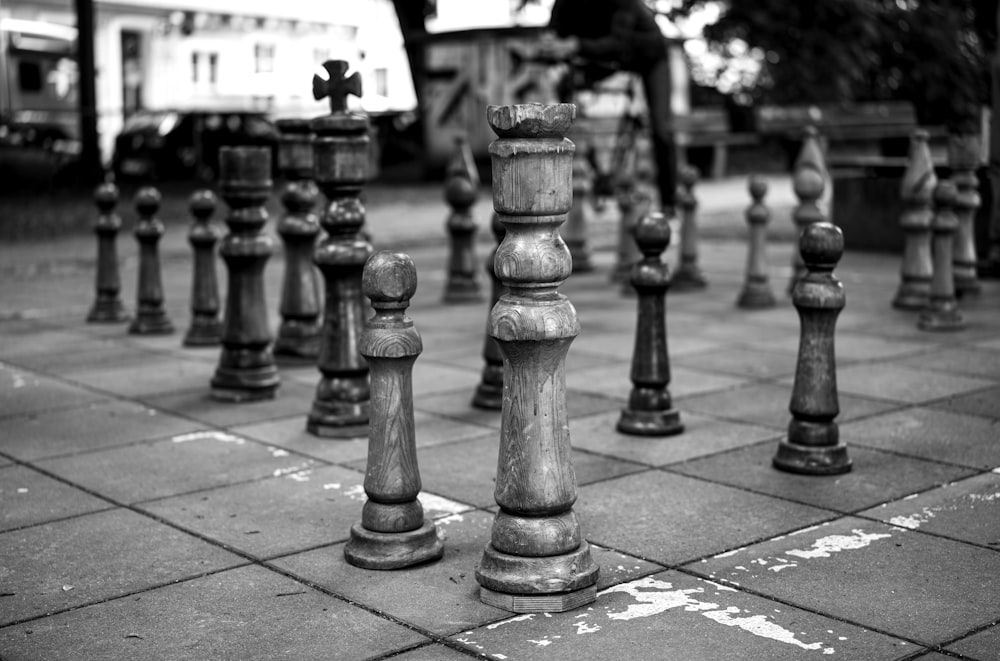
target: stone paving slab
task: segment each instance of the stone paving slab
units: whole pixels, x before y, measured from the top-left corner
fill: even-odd
[[[350,599],[359,600],[406,622],[441,635],[449,635],[468,628],[503,619],[510,613],[484,604],[479,599],[479,587],[475,580],[474,570],[489,539],[493,516],[484,512],[457,513],[437,521],[438,533],[443,540],[446,555],[441,561],[397,571],[373,572],[353,567],[344,560],[342,544],[275,560],[271,564],[305,580],[327,588]],[[602,548],[594,548],[593,555],[602,568],[599,586],[604,587],[660,570],[658,565]]]
[[[679,356],[672,364],[742,376],[758,378],[777,377],[795,374],[796,366],[796,353],[763,351],[753,347],[741,346]]]
[[[286,450],[250,441],[233,434],[211,430],[200,430],[144,444],[137,444],[71,456],[39,461],[38,465],[44,469],[120,503],[133,503],[282,474],[297,472],[315,466],[314,460],[291,454]]]
[[[203,390],[210,381],[215,371],[215,366],[206,362],[185,360],[169,355],[147,355],[147,359],[141,363],[114,367],[100,366],[86,370],[78,370],[67,377],[74,382],[115,395],[131,397],[145,396],[189,390]]]
[[[778,471],[771,464],[778,444],[759,444],[672,466],[672,470],[688,475],[841,512],[851,512],[940,485],[972,474],[974,470],[889,453],[851,447],[847,451],[853,462],[852,470],[846,474],[831,476],[807,476]]]
[[[759,426],[736,423],[684,411],[681,415],[681,421],[686,428],[682,434],[669,437],[643,437],[627,435],[617,432],[615,427],[620,417],[620,412],[605,413],[571,421],[571,439],[574,447],[602,455],[653,466],[663,466],[759,442],[768,439],[776,439],[779,432],[773,429]]]
[[[816,508],[671,473],[650,470],[642,473],[605,481],[580,488],[576,507],[586,538],[600,545],[629,552],[665,565],[675,565],[832,518],[832,513]]]
[[[73,408],[14,416],[1,421],[7,435],[2,447],[3,451],[24,461],[33,461],[48,457],[75,454],[190,432],[199,428],[198,423],[171,415],[144,405],[118,400],[105,400]]]
[[[816,611],[926,645],[945,643],[968,631],[996,621],[1000,614],[1000,604],[996,597],[1000,582],[1000,553],[967,544],[849,516],[838,521],[800,531],[691,564],[688,568],[713,580],[724,581]]]
[[[0,624],[9,624],[147,589],[167,583],[242,564],[241,558],[186,534],[130,511],[116,509],[7,532],[0,534],[0,573],[4,576],[3,591],[5,595],[0,601]]]
[[[777,603],[672,570],[602,590],[594,604],[568,613],[520,615],[461,633],[451,638],[486,658],[547,659],[623,658],[638,660],[670,659],[799,660],[807,658],[896,658],[922,649],[912,644],[813,613]]]
[[[114,506],[107,502],[25,466],[7,465],[0,468],[0,532],[110,508]]]
[[[100,394],[84,388],[75,386],[26,370],[0,363],[0,417],[37,412],[47,412],[74,407],[101,400],[106,398]]]
[[[899,527],[926,532],[981,545],[1000,551],[1000,472],[991,472],[944,484],[937,488],[861,512],[858,516],[869,516]]]
[[[1000,626],[995,625],[945,647],[949,651],[961,654],[967,658],[979,661],[987,661],[997,658],[1000,650]]]
[[[1000,422],[980,417],[947,412],[929,408],[915,407],[840,425],[841,438],[848,446],[861,445],[907,454],[918,457],[983,469],[988,469],[1000,466]]]
[[[837,372],[837,385],[841,393],[850,393],[879,399],[900,401],[915,404],[922,403],[981,389],[993,384],[989,380],[910,368],[899,364],[867,363],[840,368]]]
[[[967,413],[984,417],[994,421],[1000,421],[1000,387],[993,387],[964,395],[960,395],[934,405],[936,408],[959,413]]]
[[[4,658],[176,660],[201,659],[342,659],[346,661],[383,654],[427,641],[423,635],[261,567],[243,567],[105,602],[0,631],[0,653]]]
[[[755,383],[722,392],[692,397],[684,400],[680,408],[706,414],[715,415],[739,422],[748,422],[785,430],[791,418],[788,408],[792,391],[790,383]],[[838,397],[840,408],[838,422],[869,416],[900,407],[898,403],[842,394]]]
[[[274,399],[245,403],[232,403],[213,400],[210,395],[210,385],[207,381],[201,385],[201,389],[194,389],[170,394],[141,397],[142,401],[150,406],[217,426],[224,427],[268,420],[297,414],[304,417],[308,412],[314,398],[315,386],[309,386],[286,379],[280,384]]]
[[[1000,375],[1000,350],[982,350],[977,348],[955,347],[909,357],[899,362],[919,369],[939,371],[955,374],[987,378],[996,381]]]

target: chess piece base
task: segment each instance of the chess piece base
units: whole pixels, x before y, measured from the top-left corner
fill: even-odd
[[[309,321],[286,319],[279,326],[273,350],[274,355],[288,358],[301,359],[305,361],[315,362],[319,355],[322,330],[322,326],[318,320]]]
[[[483,297],[478,282],[470,278],[457,278],[453,276],[448,282],[442,300],[446,303],[477,303],[482,301]]]
[[[277,368],[269,354],[260,360],[262,364],[242,367],[226,366],[219,366],[211,380],[211,397],[219,401],[234,403],[240,403],[270,399],[274,398],[280,383],[280,379]],[[223,360],[227,357],[224,351]]]
[[[686,266],[682,265],[673,276],[670,282],[670,287],[667,293],[685,292],[701,290],[708,287],[708,281],[704,275],[697,266]]]
[[[981,292],[981,285],[977,278],[960,278],[956,276],[954,282],[954,286],[956,298],[980,296]]]
[[[116,298],[99,298],[94,303],[85,320],[89,323],[117,323],[128,321],[129,317],[124,308],[122,301]]]
[[[501,410],[503,398],[502,384],[498,385],[484,383],[480,383],[477,388],[472,401],[472,405],[476,408],[488,410]]]
[[[395,533],[385,533],[368,530],[359,523],[352,526],[349,539],[344,549],[345,560],[352,565],[366,569],[381,570],[397,569],[438,560],[443,556],[443,545],[437,534],[437,530],[433,523],[424,518],[423,524],[417,530]]]
[[[847,453],[847,447],[842,443],[826,446],[812,446],[790,443],[786,441],[781,441],[772,463],[775,468],[787,472],[806,475],[836,475],[849,472],[852,468],[852,462]]]
[[[955,309],[948,310],[928,310],[920,315],[917,326],[920,330],[939,332],[958,331],[966,329],[966,323],[961,313]]]
[[[341,410],[337,413],[330,413],[327,405],[318,410],[319,404],[314,402],[313,409],[308,416],[306,428],[308,433],[323,438],[353,439],[367,437],[369,429],[368,421],[369,417],[368,402],[352,405],[349,414],[343,411],[344,405],[337,407]]]
[[[905,284],[899,288],[896,296],[892,302],[894,308],[906,310],[922,310],[926,308],[929,301],[929,285],[919,289]]]
[[[679,434],[683,432],[685,426],[681,423],[679,412],[672,408],[665,411],[646,411],[631,409],[624,409],[616,426],[617,431],[624,434],[643,436],[670,436]]]
[[[150,313],[139,313],[129,326],[128,333],[134,335],[167,335],[174,332],[174,327],[164,311]]]
[[[221,343],[222,327],[221,321],[217,319],[201,319],[195,318],[185,336],[183,342],[183,346],[188,347],[212,347],[217,346]]]
[[[744,287],[739,296],[736,303],[737,307],[745,309],[764,309],[776,306],[776,299],[769,285],[765,283],[763,285],[755,284],[750,284]]]
[[[496,550],[491,543],[487,545],[476,571],[476,578],[481,587],[481,602],[515,612],[561,612],[593,602],[596,598],[595,586],[599,573],[599,567],[592,559],[588,543],[584,541],[574,550],[565,554],[540,557],[511,555]]]
[[[531,595],[509,594],[497,592],[481,587],[480,592],[481,603],[514,613],[553,613],[570,611],[596,601],[596,586],[591,586],[577,591],[548,595]]]

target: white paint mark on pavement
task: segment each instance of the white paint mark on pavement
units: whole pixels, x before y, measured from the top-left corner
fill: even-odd
[[[766,615],[753,615],[745,617],[732,617],[741,612],[739,608],[730,606],[726,609],[700,613],[705,617],[724,625],[737,627],[754,635],[774,640],[799,647],[806,650],[821,650],[824,655],[836,653],[834,649],[826,646],[821,642],[805,643],[797,639],[794,633],[768,620]]]
[[[828,558],[831,554],[849,550],[857,550],[868,546],[874,541],[891,537],[893,535],[886,533],[866,533],[860,529],[853,529],[851,535],[832,535],[820,538],[815,541],[810,549],[791,549],[785,554],[805,559]]]
[[[535,614],[530,613],[512,617],[486,626],[489,631],[511,623],[523,621],[529,621],[534,618]]]
[[[246,440],[238,436],[224,432],[206,430],[204,431],[193,432],[172,437],[172,442],[177,443],[182,443],[201,440],[214,440],[219,442],[232,443],[238,445],[244,445]]]

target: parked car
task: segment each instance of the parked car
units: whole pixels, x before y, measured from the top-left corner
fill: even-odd
[[[224,146],[249,145],[275,146],[277,142],[277,129],[264,113],[247,111],[185,110],[147,111],[138,112],[131,116],[116,139],[112,165],[116,176],[121,178],[168,179],[196,177],[205,181],[214,180],[218,172],[219,149]]]

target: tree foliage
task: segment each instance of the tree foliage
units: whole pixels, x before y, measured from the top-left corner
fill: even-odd
[[[963,130],[974,129],[979,107],[987,98],[987,51],[994,47],[997,0],[722,0],[726,8],[718,22],[707,27],[705,36],[713,50],[727,59],[733,43],[745,42],[761,61],[761,72],[743,92],[757,102],[782,103],[843,103],[878,100],[905,100],[914,103],[921,124],[944,125]],[[677,13],[683,14],[712,0],[684,0]]]

